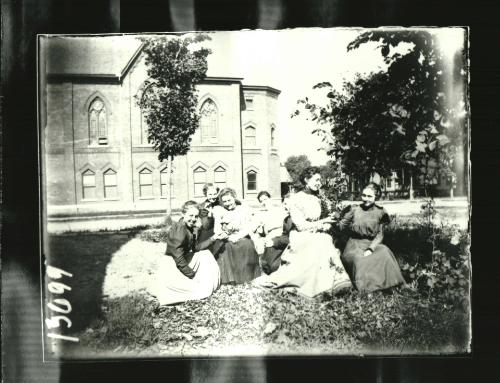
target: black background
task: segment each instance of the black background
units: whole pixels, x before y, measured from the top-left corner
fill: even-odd
[[[409,0],[318,0],[290,2],[283,0],[271,1],[280,8],[281,17],[274,28],[357,26],[371,27],[383,25],[416,26],[470,26],[470,55],[471,73],[470,92],[472,119],[471,139],[473,143],[471,157],[474,174],[472,178],[473,280],[473,355],[465,358],[398,358],[384,359],[280,358],[257,359],[141,361],[42,364],[41,325],[39,296],[35,296],[35,305],[23,291],[26,286],[39,295],[40,258],[39,253],[39,207],[36,70],[36,33],[105,33],[159,31],[174,31],[169,2],[153,0],[121,0],[120,15],[112,12],[111,0],[2,0],[2,179],[2,310],[3,376],[5,381],[55,381],[76,382],[157,380],[168,381],[237,381],[260,382],[294,381],[377,382],[423,382],[500,381],[499,320],[499,246],[496,240],[500,189],[497,189],[499,149],[500,72],[498,59],[500,2],[479,0],[459,3],[453,1]],[[224,30],[253,29],[259,26],[258,0],[193,0],[196,30]],[[7,293],[17,292],[17,300],[5,299]],[[20,318],[24,318],[29,328],[22,327]]]

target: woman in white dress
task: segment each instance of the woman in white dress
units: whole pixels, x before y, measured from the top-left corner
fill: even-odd
[[[289,201],[290,215],[295,228],[290,232],[290,245],[284,252],[282,256],[283,263],[279,269],[270,275],[263,275],[254,282],[258,285],[272,288],[289,287],[295,287],[298,293],[308,297],[313,297],[324,292],[330,292],[336,294],[352,287],[349,277],[340,260],[340,251],[334,247],[333,240],[329,232],[333,219],[328,216],[328,211],[323,206],[319,197],[319,190],[321,186],[321,177],[319,167],[308,167],[301,176],[301,181],[304,185],[304,189],[291,197]]]
[[[223,240],[227,238],[226,233],[218,233],[200,243],[197,239],[194,231],[199,219],[199,211],[198,204],[194,201],[188,201],[183,206],[182,210],[183,216],[170,227],[167,238],[166,256],[161,259],[158,265],[157,276],[149,287],[149,292],[158,299],[160,305],[174,304],[191,300],[200,300],[208,297],[220,286],[220,270],[212,254],[207,248],[217,240]]]

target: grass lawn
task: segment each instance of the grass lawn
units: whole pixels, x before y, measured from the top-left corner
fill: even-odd
[[[281,290],[262,290],[249,285],[223,286],[208,299],[161,308],[144,290],[155,273],[156,262],[165,253],[161,230],[69,234],[51,235],[48,242],[48,263],[72,273],[68,283],[73,290],[64,293],[74,309],[69,315],[74,325],[63,334],[79,337],[80,343],[64,343],[61,357],[70,358],[165,356],[293,354],[363,354],[464,353],[469,348],[469,318],[468,291],[455,260],[464,250],[464,233],[458,244],[449,244],[451,234],[445,231],[435,241],[440,247],[443,261],[435,260],[436,251],[425,261],[434,260],[429,268],[412,263],[417,251],[428,252],[428,246],[422,246],[422,237],[429,234],[421,228],[397,223],[387,235],[387,242],[400,260],[410,288],[394,290],[392,294],[376,293],[368,295],[352,291],[341,297],[335,297],[325,294],[312,300]],[[457,291],[453,286],[461,287],[461,295],[448,293]],[[447,253],[453,260],[447,263]],[[457,279],[448,281],[454,274]]]

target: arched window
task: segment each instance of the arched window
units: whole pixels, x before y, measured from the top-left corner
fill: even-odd
[[[89,107],[89,144],[92,145],[96,144],[103,145],[108,145],[107,130],[107,125],[106,110],[104,102],[97,96],[92,102]]]
[[[214,170],[214,185],[218,187],[221,189],[225,187],[226,187],[226,171],[221,165]]]
[[[202,142],[217,142],[218,134],[218,112],[217,107],[211,99],[207,99],[203,104],[200,110],[200,120],[201,134]]]
[[[167,197],[169,193],[168,176],[168,168],[166,167],[160,171],[160,175],[161,193],[161,197]]]
[[[146,117],[147,117],[145,112],[141,109],[140,110],[140,122],[141,144],[147,144],[149,143],[148,136],[148,126]],[[149,85],[144,91],[142,95],[141,101],[141,105],[145,100],[146,99],[151,99],[154,95],[154,91],[151,85]]]
[[[253,191],[257,190],[257,172],[253,170],[249,170],[247,173],[247,190],[249,191]]]
[[[274,147],[275,145],[275,126],[273,125],[272,124],[270,133],[271,143],[271,147]]]
[[[255,127],[251,126],[249,126],[245,128],[244,135],[244,146],[248,147],[249,146],[256,146],[256,131]]]
[[[104,172],[103,177],[104,177],[103,181],[104,189],[104,198],[109,198],[113,199],[117,198],[118,194],[117,177],[117,175],[115,171],[111,169],[109,169]]]
[[[82,173],[82,195],[83,199],[95,199],[96,197],[96,185],[95,174],[92,170],[88,169]]]
[[[206,183],[206,171],[203,167],[199,166],[193,172],[194,195],[194,197],[202,197],[203,195],[203,188]]]
[[[147,168],[143,168],[139,173],[139,196],[142,198],[149,198],[153,197],[153,182],[152,171]]]

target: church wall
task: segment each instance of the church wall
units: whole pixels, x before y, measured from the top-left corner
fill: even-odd
[[[45,150],[44,157],[44,165],[43,169],[46,176],[46,188],[47,204],[52,205],[66,205],[76,203],[75,194],[74,161],[72,144],[73,140],[72,107],[71,93],[72,87],[72,83],[59,83],[57,84],[48,84],[46,97],[47,105],[47,123],[46,127],[41,127],[41,138]]]
[[[168,206],[168,197],[167,173],[162,173],[166,166],[166,161],[160,163],[157,152],[142,137],[141,115],[135,96],[141,93],[146,74],[143,62],[139,59],[121,83],[48,83],[47,88],[47,128],[43,132],[45,155],[44,168],[46,175],[48,214],[74,214],[122,211],[163,210]],[[189,153],[174,159],[172,207],[179,208],[188,198],[200,201],[205,197],[199,195],[200,186],[195,186],[194,170],[200,167],[205,170],[205,181],[235,188],[239,199],[243,197],[243,191],[247,184],[242,174],[251,169],[258,171],[257,190],[245,192],[245,199],[254,200],[259,190],[267,189],[274,195],[279,196],[279,161],[277,161],[277,176],[273,178],[268,168],[276,163],[270,156],[270,125],[274,115],[265,90],[252,93],[255,102],[253,111],[241,111],[241,83],[236,81],[216,81],[210,80],[198,85],[199,107],[209,98],[217,106],[217,138],[202,139],[200,129],[194,134]],[[107,143],[91,142],[89,138],[89,108],[96,96],[102,101],[106,114]],[[242,149],[242,116],[256,128],[256,144]],[[90,195],[84,183],[88,181],[93,176],[94,182]],[[116,180],[116,186],[105,187],[105,173],[109,184],[109,178]],[[221,182],[220,170],[224,170],[224,182]]]

